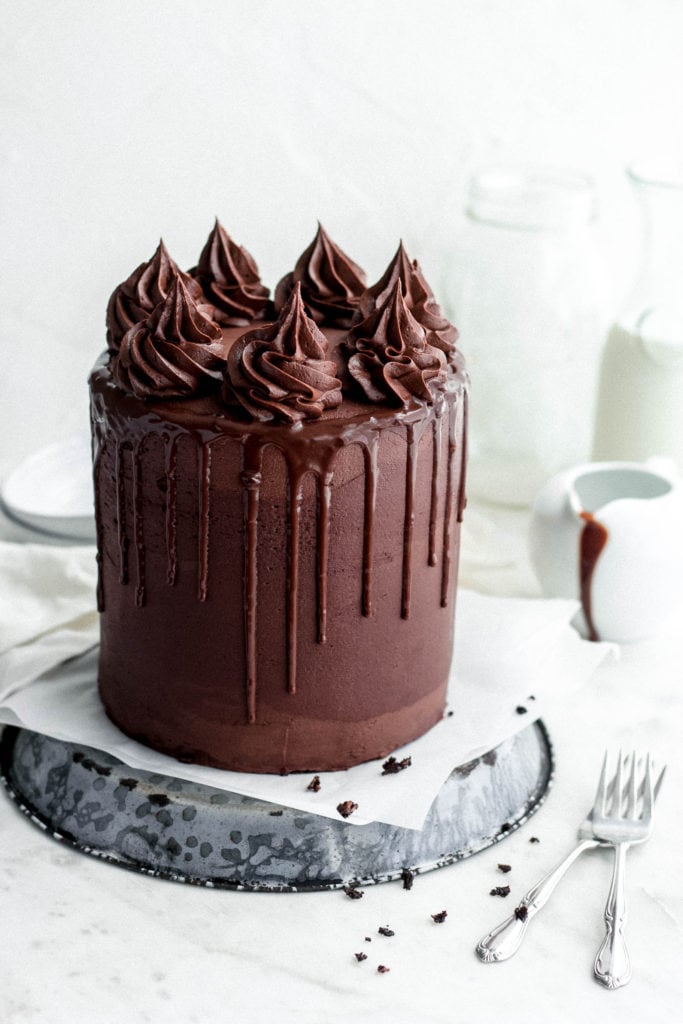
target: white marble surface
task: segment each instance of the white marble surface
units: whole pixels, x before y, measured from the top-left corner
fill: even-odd
[[[100,1024],[212,1024],[229,1020],[252,1024],[273,1020],[303,1024],[467,1024],[487,1022],[672,1022],[680,1018],[683,907],[679,867],[683,838],[680,753],[683,633],[674,622],[660,638],[623,650],[620,662],[604,666],[565,712],[546,721],[555,747],[556,779],[544,805],[530,822],[499,845],[457,865],[419,877],[410,893],[395,882],[367,889],[362,900],[351,901],[341,892],[302,894],[251,894],[211,891],[150,879],[89,859],[45,837],[0,795],[0,885],[4,941],[0,945],[0,1020],[5,1024],[96,1021]],[[592,958],[602,937],[602,909],[609,881],[610,860],[603,850],[590,853],[575,865],[546,909],[531,925],[524,947],[511,962],[481,965],[473,953],[475,941],[508,913],[518,897],[573,846],[576,826],[591,801],[603,748],[634,745],[653,750],[670,765],[657,810],[657,829],[648,846],[631,851],[628,874],[629,942],[634,968],[634,980],[622,991],[606,992],[591,979]],[[513,542],[505,567],[483,569],[472,555],[474,530],[466,539],[464,569],[469,585],[482,573],[482,586],[489,590],[531,592],[532,584],[524,562],[523,515],[496,516]],[[489,889],[504,882],[513,889],[507,900],[489,896]],[[430,915],[445,908],[449,915],[444,925],[433,924]],[[396,933],[392,939],[379,936],[377,928],[388,924]],[[475,530],[487,528],[480,511],[472,513]],[[496,868],[500,861],[513,865],[505,877]],[[359,950],[369,955],[360,965],[352,955]],[[379,962],[391,967],[389,974],[377,974]]]

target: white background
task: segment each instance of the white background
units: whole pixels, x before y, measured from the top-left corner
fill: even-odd
[[[457,270],[448,256],[458,232],[464,187],[471,169],[490,160],[529,160],[576,166],[594,174],[600,188],[602,241],[609,267],[604,304],[611,309],[627,282],[635,236],[632,204],[622,173],[625,162],[645,156],[669,156],[679,143],[683,92],[683,5],[675,0],[368,0],[149,2],[4,2],[0,51],[2,255],[0,286],[0,474],[43,441],[66,435],[87,422],[87,371],[104,344],[104,312],[110,291],[152,253],[161,234],[183,268],[193,264],[217,213],[232,236],[254,254],[266,282],[272,287],[312,238],[318,217],[341,246],[376,278],[386,265],[401,235],[444,301]]]

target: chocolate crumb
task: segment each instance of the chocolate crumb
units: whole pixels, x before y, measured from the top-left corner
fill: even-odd
[[[358,952],[353,954],[358,962],[361,962],[368,959],[367,955],[362,952]]]
[[[523,706],[519,705],[520,706],[517,706],[515,710],[518,715],[522,715],[527,713],[527,708]]]
[[[503,873],[507,873],[511,871],[511,865],[507,864],[503,864],[499,863],[497,866],[499,871]]]
[[[534,695],[529,695],[528,700],[535,701],[536,699]]]
[[[447,916],[447,910],[443,910],[435,914],[432,914],[431,916],[434,922],[438,924],[444,923]]]
[[[406,757],[399,761],[393,756],[390,756],[382,765],[383,770],[381,775],[395,774],[411,766],[412,761],[410,756]]]
[[[540,843],[540,839],[537,836],[533,836],[529,838],[529,842],[532,843]]]
[[[511,891],[510,886],[497,886],[490,890],[490,895],[494,896],[507,897]]]
[[[387,926],[382,926],[378,928],[378,933],[384,936],[389,937],[394,936],[396,933]]]
[[[452,717],[454,713],[452,710],[449,710],[447,713],[447,717]]]
[[[279,810],[274,810],[269,812],[270,817],[271,816],[283,816],[285,810],[281,809],[277,809]]]
[[[367,942],[371,942],[372,940],[372,938],[368,936],[365,936],[365,941]]]
[[[390,972],[390,968],[382,964],[380,964],[377,968],[377,972],[380,973],[386,973]]]
[[[307,790],[314,792],[319,792],[321,788],[321,783],[319,775],[315,775],[312,779],[307,786]]]
[[[505,833],[511,830],[512,829],[512,825],[508,822],[504,822],[500,827],[500,831],[501,833]]]
[[[516,907],[514,913],[515,918],[522,921],[526,920],[528,916],[528,910],[526,906],[522,905]]]
[[[354,811],[358,809],[358,804],[350,800],[347,800],[337,805],[337,812],[344,818],[348,818]]]
[[[130,778],[121,778],[119,781],[119,785],[131,791],[135,789],[138,785],[138,781],[134,779]]]
[[[354,886],[350,886],[348,887],[344,887],[343,892],[351,899],[357,900],[360,899],[364,896],[364,891],[359,890]]]
[[[415,876],[415,873],[411,870],[407,868],[403,868],[401,873],[401,877],[403,882],[403,890],[410,890],[412,889]]]
[[[169,797],[162,793],[149,794],[148,799],[149,803],[161,807],[165,807],[171,802]]]

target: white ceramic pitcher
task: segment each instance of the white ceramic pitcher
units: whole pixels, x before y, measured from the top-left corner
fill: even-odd
[[[533,506],[530,537],[531,559],[546,597],[575,597],[582,601],[586,631],[591,638],[621,642],[637,641],[652,635],[674,607],[681,602],[683,615],[683,487],[672,462],[654,459],[644,463],[615,462],[587,463],[555,475],[539,494]]]

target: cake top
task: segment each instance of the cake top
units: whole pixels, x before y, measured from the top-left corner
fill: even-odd
[[[277,285],[273,302],[260,279],[257,264],[247,250],[235,243],[217,219],[195,267],[184,273],[172,259],[162,240],[150,261],[142,264],[113,292],[107,307],[107,337],[111,378],[120,389],[146,402],[211,395],[221,403],[226,414],[257,421],[295,424],[319,418],[342,405],[342,398],[396,408],[430,404],[463,366],[455,344],[459,334],[440,308],[416,261],[410,261],[402,242],[385,272],[374,285],[367,287],[365,272],[333,242],[320,223],[313,241]]]

